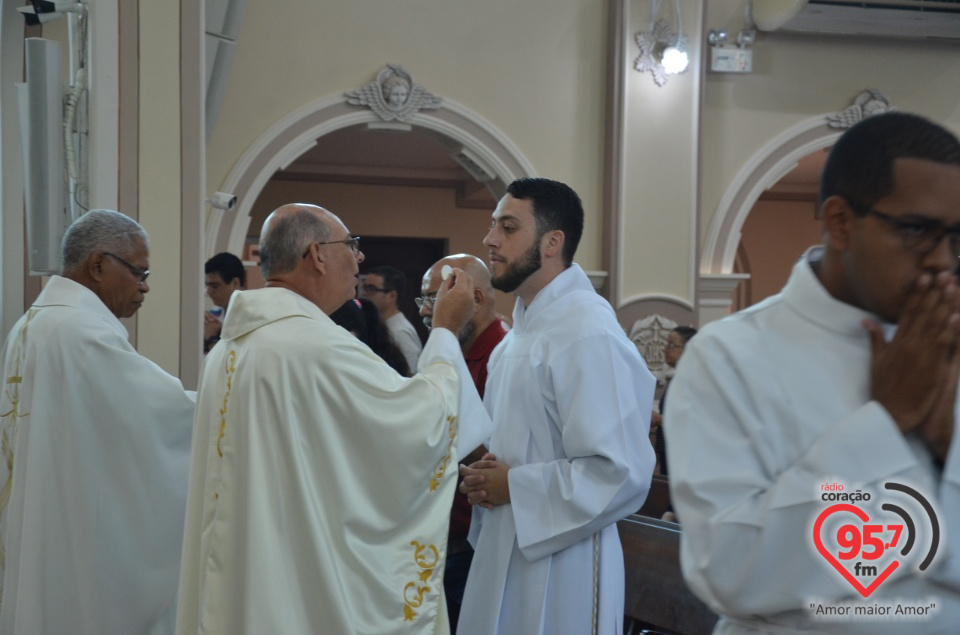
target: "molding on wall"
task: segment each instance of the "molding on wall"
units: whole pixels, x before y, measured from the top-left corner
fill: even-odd
[[[626,36],[625,0],[608,0],[607,42],[606,61],[607,72],[606,81],[606,111],[604,131],[605,137],[603,171],[601,264],[607,272],[606,286],[598,290],[613,304],[618,275],[619,249],[618,232],[622,202],[621,176],[623,168],[623,114],[625,97],[624,82]]]
[[[111,117],[116,111],[116,184],[115,197],[117,210],[139,221],[140,151],[140,19],[139,2],[128,2],[122,4],[118,3],[116,29],[118,58],[117,62],[116,109],[109,111]],[[121,320],[127,329],[130,342],[136,348],[138,333],[138,315]],[[91,169],[104,158],[98,153],[90,153]],[[91,190],[91,202],[98,201],[99,197]],[[113,207],[102,202],[96,206]],[[91,107],[96,103],[91,96]]]
[[[24,180],[22,156],[20,148],[20,128],[17,91],[14,81],[22,81],[24,64],[24,32],[22,16],[17,12],[14,2],[0,2],[0,75],[4,80],[0,86],[0,158],[3,167],[0,171],[0,206],[3,215],[0,223],[0,287],[3,291],[0,313],[4,337],[24,313],[25,301],[25,281],[26,273],[24,265],[25,252],[24,239]]]
[[[699,282],[701,294],[700,306],[730,308],[733,304],[732,293],[742,281],[750,279],[750,274],[745,273],[713,274],[705,273],[700,275]]]
[[[242,252],[248,230],[253,203],[266,184],[277,170],[281,170],[314,145],[319,137],[342,128],[381,120],[369,109],[349,105],[343,94],[333,94],[317,100],[294,111],[268,128],[242,155],[219,189],[237,195],[238,207],[229,214],[212,208],[207,212],[205,253],[211,255],[220,251]],[[486,184],[496,199],[505,193],[506,184],[518,177],[536,175],[531,163],[506,136],[486,120],[466,108],[446,99],[437,111],[417,113],[408,120],[414,128],[439,134],[467,148],[494,171],[496,178]]]
[[[600,271],[593,270],[589,271],[584,271],[594,288],[600,294],[609,275],[607,271]]]
[[[139,65],[139,2],[122,3],[119,8],[118,21],[119,49],[118,84],[118,157],[118,183],[117,190],[118,210],[136,219],[139,215],[139,84],[140,80]]]
[[[180,324],[179,369],[181,382],[188,389],[195,389],[199,381],[199,373],[202,360],[203,288],[201,283],[204,259],[202,234],[205,178],[205,71],[203,60],[205,42],[204,23],[204,3],[193,0],[180,0],[180,196],[181,200],[180,227]]]

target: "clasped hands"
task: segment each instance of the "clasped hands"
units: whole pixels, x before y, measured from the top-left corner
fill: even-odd
[[[945,461],[955,427],[954,415],[960,367],[960,293],[952,271],[945,271],[936,275],[922,274],[908,294],[899,318],[896,334],[890,342],[886,342],[882,327],[874,321],[864,320],[863,325],[870,334],[872,349],[871,374],[871,396],[889,412],[903,434],[917,431],[939,461]]]
[[[473,463],[469,466],[461,465],[460,470],[463,480],[459,487],[461,492],[467,496],[468,502],[473,505],[478,505],[487,509],[510,502],[508,479],[509,466],[496,460],[496,455],[487,452],[480,460]]]

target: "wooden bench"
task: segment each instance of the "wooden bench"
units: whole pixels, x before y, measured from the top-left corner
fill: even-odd
[[[644,632],[668,635],[709,635],[717,621],[717,615],[689,591],[681,574],[679,558],[680,525],[634,514],[618,523],[625,561],[625,635],[635,635]]]

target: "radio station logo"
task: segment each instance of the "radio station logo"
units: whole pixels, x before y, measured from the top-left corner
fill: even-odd
[[[822,499],[830,505],[819,514],[814,524],[812,539],[818,553],[864,598],[869,598],[898,568],[915,566],[922,572],[927,570],[936,556],[940,539],[940,528],[936,513],[927,499],[914,488],[896,482],[887,482],[879,496],[883,498],[879,511],[871,493],[858,490],[849,494],[840,483],[827,483],[821,486]]]

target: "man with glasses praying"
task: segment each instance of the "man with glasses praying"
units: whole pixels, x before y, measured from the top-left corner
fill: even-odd
[[[344,635],[367,633],[441,634],[448,632],[442,581],[448,523],[459,456],[479,445],[491,429],[454,336],[473,313],[471,280],[459,270],[442,286],[434,315],[434,327],[423,354],[420,375],[403,378],[359,340],[327,317],[355,295],[362,253],[342,222],[328,211],[312,205],[296,204],[281,207],[266,219],[259,244],[265,288],[234,293],[218,344],[206,358],[200,383],[182,563],[178,633],[334,633]]]
[[[147,234],[139,224],[119,212],[91,209],[69,227],[62,242],[61,274],[52,276],[34,303],[9,334],[3,351],[4,379],[0,403],[3,459],[0,464],[0,571],[2,575],[0,633],[69,633],[88,634],[173,633],[194,405],[192,393],[185,392],[180,381],[135,351],[119,318],[134,316],[148,293],[149,251]]]
[[[688,345],[671,386],[666,416],[672,500],[682,526],[681,561],[688,586],[722,617],[716,631],[724,634],[817,632],[831,634],[956,633],[960,615],[960,461],[956,448],[957,385],[960,372],[960,295],[955,277],[960,248],[960,140],[939,125],[914,115],[892,112],[868,117],[844,133],[830,153],[821,180],[820,204],[824,242],[801,257],[781,294],[704,328]],[[866,598],[813,548],[812,526],[825,508],[822,486],[828,482],[871,494],[873,502],[857,504],[877,523],[884,522],[880,503],[893,500],[884,485],[891,482],[909,485],[932,503],[939,521],[938,556],[924,573],[918,565],[933,539],[922,509],[911,515],[924,530],[924,545]],[[937,606],[928,616],[881,620],[855,617],[840,621],[818,620],[812,605],[866,606],[929,603]],[[859,579],[866,588],[875,578]]]
[[[415,371],[422,348],[422,344],[415,328],[399,309],[399,300],[403,292],[406,277],[401,271],[392,266],[384,265],[369,270],[361,287],[361,296],[370,299],[377,308],[395,343],[402,351],[411,369]]]

